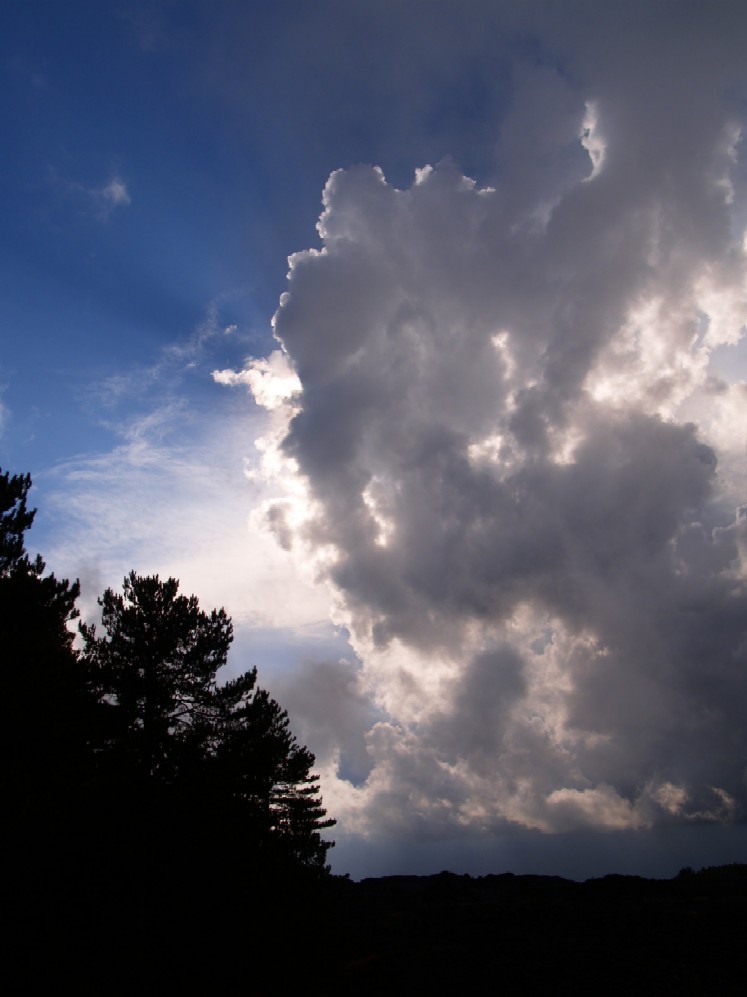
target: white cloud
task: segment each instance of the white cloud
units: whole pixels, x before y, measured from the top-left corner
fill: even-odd
[[[329,621],[329,598],[297,569],[294,555],[279,548],[262,511],[273,496],[258,471],[258,457],[241,461],[245,431],[270,439],[285,432],[281,414],[256,410],[247,418],[240,402],[215,387],[208,373],[218,355],[225,356],[225,335],[230,333],[232,350],[240,351],[247,335],[221,321],[222,301],[216,300],[188,339],[166,345],[148,366],[121,372],[91,385],[86,400],[91,412],[118,440],[111,450],[77,455],[36,476],[39,512],[31,541],[58,576],[81,579],[83,617],[96,617],[96,600],[107,586],[117,589],[129,570],[178,577],[183,591],[196,594],[204,607],[224,606],[234,620],[237,649],[228,662],[235,670],[258,664],[262,683],[272,685],[273,671],[310,654],[337,653],[348,646]]]
[[[554,812],[555,821],[562,830],[562,821],[564,817],[573,829],[580,823],[608,830],[621,830],[638,829],[646,825],[629,799],[623,799],[611,786],[603,785],[592,789],[579,790],[566,788],[552,791],[547,798],[547,804]]]
[[[247,386],[272,417],[272,431],[262,435],[260,471],[273,491],[261,510],[282,545],[332,590],[336,620],[347,625],[362,666],[340,678],[340,734],[315,734],[323,745],[325,789],[346,834],[448,835],[514,826],[556,832],[649,828],[675,821],[724,820],[745,813],[746,685],[744,521],[734,515],[744,481],[745,384],[714,375],[713,351],[745,342],[747,256],[731,210],[743,196],[734,114],[716,83],[740,71],[729,41],[725,57],[713,45],[694,65],[684,57],[690,22],[659,52],[645,44],[636,70],[603,52],[608,36],[598,26],[586,49],[562,31],[558,39],[578,68],[577,82],[528,64],[517,74],[498,149],[499,179],[481,187],[448,162],[417,169],[411,187],[396,189],[375,166],[337,170],[327,182],[319,228],[323,248],[294,254],[274,328],[284,352],[215,379]],[[367,774],[362,781],[345,776],[349,753]],[[682,87],[698,97],[668,110]],[[367,718],[361,696],[378,711]],[[359,762],[363,737],[369,768]]]
[[[601,170],[604,162],[606,147],[606,143],[599,133],[599,113],[595,101],[587,101],[585,105],[585,112],[581,128],[580,136],[581,144],[588,154],[592,165],[592,171],[586,179],[591,180],[595,178]]]
[[[43,483],[47,494],[44,503],[45,519],[54,521],[54,543],[45,546],[45,557],[58,575],[81,578],[83,585],[83,609],[92,614],[96,598],[107,585],[118,587],[128,570],[179,577],[183,590],[197,593],[204,605],[225,607],[238,623],[261,627],[303,627],[327,617],[328,604],[323,597],[289,570],[288,557],[247,515],[247,507],[262,499],[262,490],[248,479],[238,459],[239,441],[217,418],[204,425],[201,433],[187,442],[163,438],[164,427],[176,428],[181,418],[178,407],[155,412],[130,427],[129,440],[109,453],[79,457],[62,464]]]
[[[245,385],[255,398],[258,404],[267,409],[275,409],[301,391],[301,383],[293,371],[286,356],[280,350],[276,350],[266,359],[252,360],[244,370],[237,372],[230,370],[213,371],[213,378],[216,382],[228,386]]]
[[[91,204],[99,221],[107,221],[115,209],[131,205],[131,198],[126,183],[121,177],[114,175],[102,187],[91,189],[88,193]]]
[[[126,184],[120,177],[113,176],[105,186],[101,188],[99,192],[102,199],[114,206],[129,205],[131,200]]]
[[[107,222],[115,209],[129,206],[132,202],[126,181],[119,175],[113,173],[103,185],[92,187],[77,181],[68,180],[60,176],[55,168],[50,168],[49,177],[52,184],[64,193],[65,197],[78,207],[80,211],[93,215],[99,222]]]

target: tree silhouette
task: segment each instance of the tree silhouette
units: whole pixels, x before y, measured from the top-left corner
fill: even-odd
[[[286,712],[262,689],[256,689],[256,670],[221,685],[216,674],[225,665],[232,637],[232,623],[223,610],[202,611],[195,596],[178,595],[178,581],[130,573],[124,580],[122,595],[108,589],[101,598],[103,637],[92,625],[80,624],[84,644],[83,661],[89,671],[91,686],[108,715],[106,745],[102,760],[110,786],[119,782],[119,793],[135,792],[129,806],[158,806],[160,823],[184,820],[186,810],[191,827],[218,820],[223,835],[230,824],[257,866],[268,862],[322,871],[329,846],[319,833],[333,824],[321,806],[317,776],[312,775],[313,755],[294,741]]]
[[[18,819],[26,808],[50,807],[50,798],[71,792],[87,754],[87,738],[93,724],[93,703],[86,690],[84,677],[73,648],[74,636],[67,624],[78,615],[74,605],[79,593],[79,585],[44,574],[45,564],[39,555],[32,561],[25,550],[24,534],[31,526],[36,512],[27,508],[31,476],[5,473],[0,473],[0,628],[3,669],[2,740],[5,801]]]
[[[85,646],[83,658],[88,667],[93,688],[110,713],[109,751],[143,778],[157,781],[164,785],[175,782],[188,764],[192,749],[203,747],[215,712],[216,671],[225,664],[232,636],[232,624],[222,609],[209,615],[199,609],[197,598],[178,595],[178,582],[172,578],[162,583],[157,576],[141,577],[132,572],[124,580],[123,595],[108,589],[99,601],[106,638],[97,638],[95,626],[79,625]]]
[[[8,471],[0,474],[0,577],[5,577],[25,556],[24,533],[31,527],[36,510],[29,510],[27,506],[27,498],[31,485],[31,475],[10,475]]]
[[[80,980],[91,971],[129,973],[129,984],[140,987],[144,979],[168,989],[194,983],[196,971],[211,989],[222,975],[229,990],[245,980],[245,959],[216,961],[212,954],[227,947],[241,952],[249,936],[275,965],[308,943],[308,923],[318,915],[319,899],[328,884],[324,830],[333,825],[322,808],[311,752],[295,743],[285,711],[257,684],[254,670],[222,684],[218,679],[232,640],[232,624],[223,610],[203,613],[195,597],[180,596],[177,581],[129,574],[119,595],[108,589],[101,599],[101,634],[94,626],[80,625],[83,651],[76,651],[71,624],[80,585],[46,575],[42,557],[30,558],[23,542],[35,516],[28,504],[31,477],[0,472],[0,660],[3,688],[0,710],[1,782],[6,843],[2,878],[13,914],[9,948],[30,974],[45,964],[53,968],[55,987],[65,978]]]
[[[73,635],[66,624],[78,615],[74,605],[80,591],[78,582],[71,584],[66,580],[59,581],[52,575],[44,577],[45,565],[40,555],[31,561],[25,549],[24,534],[32,525],[36,510],[29,510],[27,502],[31,481],[30,475],[13,475],[0,472],[0,583],[2,587],[3,635],[6,641],[21,634],[26,655],[29,648],[68,651],[72,648]],[[19,611],[22,617],[35,614],[36,626],[25,626],[26,621],[18,617]],[[5,643],[9,661],[12,652]]]
[[[215,756],[219,778],[223,778],[230,797],[245,814],[260,848],[297,866],[320,871],[324,869],[326,853],[331,844],[322,840],[320,832],[335,825],[335,821],[326,817],[319,795],[318,778],[311,773],[315,757],[306,748],[298,745],[290,730],[288,715],[264,689],[255,689],[256,669],[216,690],[220,706],[219,735]]]

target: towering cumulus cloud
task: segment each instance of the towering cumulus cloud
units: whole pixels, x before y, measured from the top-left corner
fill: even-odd
[[[517,67],[510,103],[497,127],[496,175],[481,187],[449,160],[417,169],[411,186],[397,190],[375,165],[337,170],[326,183],[319,229],[323,248],[295,254],[274,326],[281,350],[241,375],[271,410],[272,428],[261,442],[265,471],[274,476],[278,496],[262,509],[268,529],[331,589],[337,620],[347,625],[362,667],[339,665],[340,711],[355,711],[368,762],[348,779],[350,728],[339,716],[329,727],[344,732],[335,746],[326,735],[326,796],[347,831],[443,834],[516,825],[548,831],[646,828],[674,822],[743,820],[747,811],[747,511],[745,490],[747,385],[730,363],[747,321],[747,254],[743,125],[745,102],[737,100],[738,62],[709,38],[689,56],[687,28],[659,53],[650,38],[634,66],[608,58],[595,38],[567,42],[568,73],[532,64]]]

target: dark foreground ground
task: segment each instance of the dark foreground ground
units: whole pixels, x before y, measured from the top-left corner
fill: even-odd
[[[335,944],[338,953],[330,980],[332,993],[405,993],[636,994],[741,994],[747,992],[747,865],[732,865],[693,873],[687,870],[671,881],[614,876],[578,883],[554,877],[499,875],[471,878],[444,873],[428,877],[391,877],[337,886]]]
[[[239,881],[227,869],[199,884],[186,869],[149,874],[156,891],[131,876],[119,883],[97,877],[93,887],[58,883],[53,894],[42,883],[35,899],[26,890],[16,916],[5,966],[10,993],[172,994],[311,994],[390,995],[394,994],[623,995],[726,995],[747,993],[747,864],[683,872],[670,881],[614,876],[579,883],[555,877],[496,875],[474,878],[446,873],[424,877],[389,877],[353,882],[336,876],[322,885]]]

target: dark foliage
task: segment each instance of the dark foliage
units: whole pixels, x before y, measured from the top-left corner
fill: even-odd
[[[107,589],[101,601],[104,636],[97,636],[95,626],[80,625],[85,646],[82,656],[92,689],[107,714],[106,735],[99,762],[108,787],[131,808],[159,806],[159,821],[167,820],[164,807],[206,836],[209,824],[242,839],[244,853],[255,868],[294,868],[324,873],[328,845],[319,833],[333,824],[321,806],[317,776],[312,775],[313,755],[294,741],[286,712],[262,689],[256,689],[256,670],[219,686],[216,672],[225,665],[232,637],[232,623],[223,610],[202,612],[195,597],[179,596],[177,580],[138,576],[133,572],[124,580],[123,595]]]
[[[25,557],[24,538],[25,532],[30,528],[36,511],[28,509],[27,502],[28,492],[31,486],[30,475],[11,475],[6,472],[0,474],[0,577],[5,577]]]
[[[128,575],[121,595],[108,590],[103,594],[101,636],[93,626],[80,625],[84,650],[76,651],[71,628],[80,586],[47,574],[41,557],[30,560],[23,541],[35,515],[27,506],[31,477],[0,473],[0,648],[4,686],[2,701],[2,769],[6,843],[3,877],[12,928],[6,938],[14,967],[24,970],[21,992],[73,981],[78,989],[115,992],[135,985],[144,992],[243,979],[249,939],[270,959],[292,962],[328,874],[323,831],[333,825],[321,805],[313,755],[294,740],[285,711],[257,684],[254,670],[222,685],[217,681],[232,639],[232,624],[223,610],[203,613],[194,597],[179,595],[177,580]],[[231,961],[214,956],[228,944],[236,953]]]
[[[73,649],[73,635],[66,625],[78,615],[74,605],[79,593],[79,585],[44,574],[45,565],[40,556],[31,561],[24,547],[24,535],[33,523],[35,511],[27,508],[31,477],[1,473],[0,480],[0,648],[3,684],[2,709],[2,738],[4,803],[18,827],[26,815],[35,823],[37,808],[60,804],[60,800],[83,781],[88,749],[87,738],[93,723],[94,707]]]

